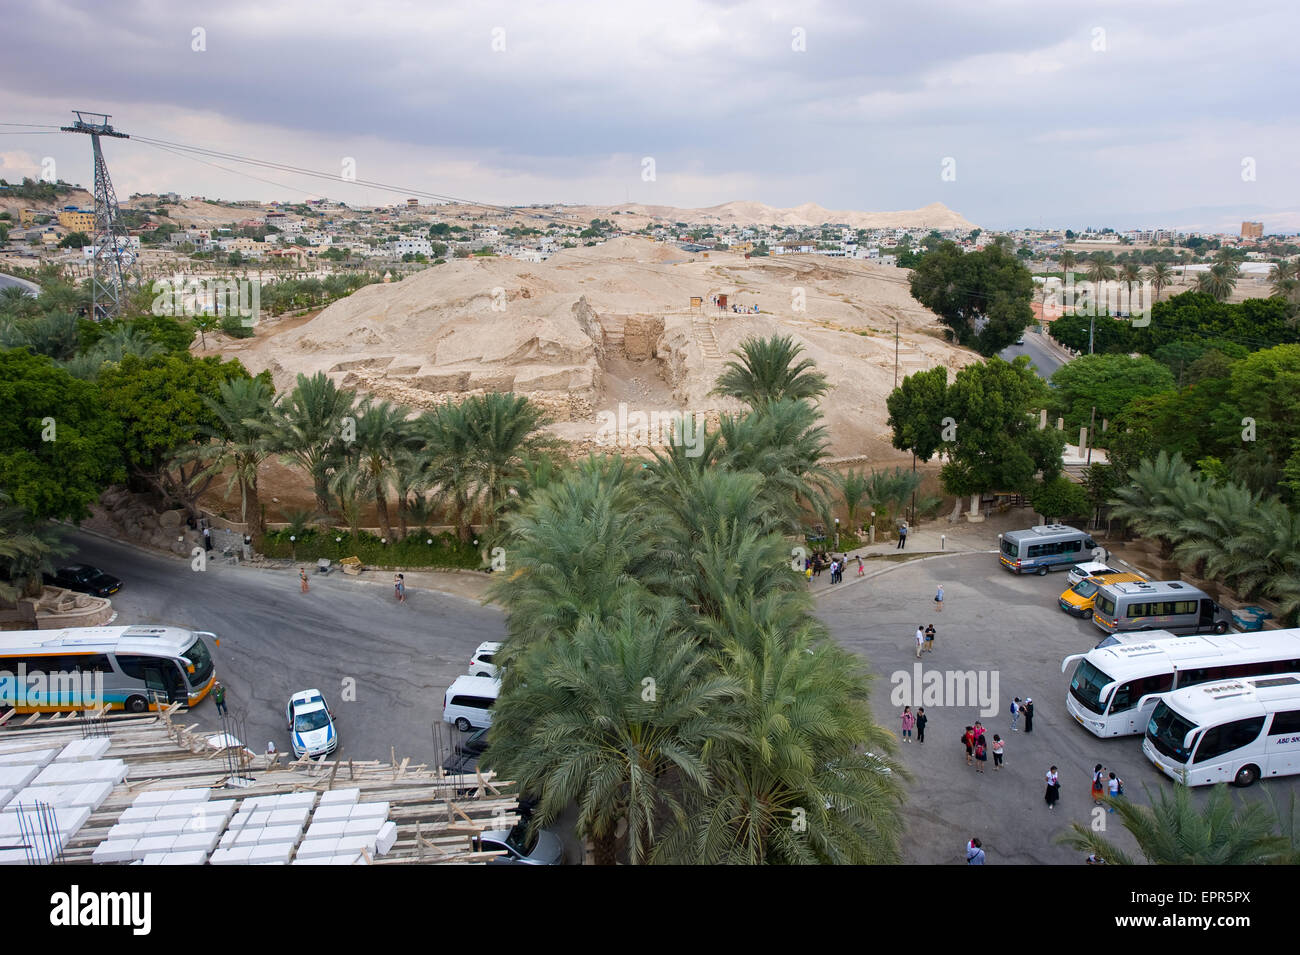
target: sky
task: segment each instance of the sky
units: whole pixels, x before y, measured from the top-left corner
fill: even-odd
[[[340,177],[326,180],[181,154],[137,140],[104,142],[117,194],[170,191],[225,199],[296,200],[325,196],[355,205],[393,203],[404,196],[360,185],[353,178],[495,204],[636,202],[695,207],[745,199],[783,208],[813,202],[834,210],[890,211],[941,202],[984,228],[1178,228],[1237,232],[1242,219],[1261,219],[1268,233],[1300,232],[1300,99],[1294,43],[1300,5],[1288,2],[1169,0],[911,0],[903,3],[746,0],[658,0],[653,4],[549,0],[541,3],[273,0],[196,3],[185,0],[1,0],[0,123],[67,124],[74,108],[104,112],[127,134],[303,167]],[[0,174],[10,182],[51,168],[66,181],[93,184],[88,138],[0,124]]]

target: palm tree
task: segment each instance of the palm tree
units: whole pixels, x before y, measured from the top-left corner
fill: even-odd
[[[345,463],[338,473],[348,470],[357,470],[365,476],[357,483],[367,489],[376,507],[383,536],[387,541],[394,541],[388,505],[388,494],[396,480],[399,470],[398,459],[404,452],[413,452],[416,444],[414,431],[408,420],[409,411],[406,407],[367,397],[356,410],[355,442],[349,442]]]
[[[896,467],[888,471],[872,471],[867,480],[866,496],[874,509],[883,514],[886,523],[891,522],[894,516],[902,510],[912,495],[920,486],[922,479],[916,472],[907,470],[901,467]]]
[[[484,516],[489,532],[493,530],[510,494],[516,492],[525,474],[524,461],[555,444],[538,433],[550,421],[542,410],[524,396],[515,394],[489,393],[465,399],[462,407],[472,446],[470,465],[476,490],[484,499]]]
[[[1218,301],[1224,301],[1230,297],[1235,290],[1237,275],[1234,266],[1223,262],[1219,262],[1213,265],[1207,272],[1203,272],[1198,276],[1197,285],[1197,290],[1210,295]]]
[[[654,850],[658,827],[666,820],[684,823],[682,792],[709,792],[710,778],[702,755],[711,747],[740,740],[737,729],[726,719],[727,704],[738,692],[733,682],[717,672],[675,625],[673,602],[647,595],[625,594],[612,616],[585,615],[569,638],[523,655],[516,664],[526,675],[498,698],[493,711],[492,745],[484,759],[486,765],[519,781],[520,791],[540,793],[533,826],[554,823],[572,804],[578,807],[577,834],[592,840],[597,864],[616,864],[619,821],[627,819],[627,860],[632,864],[646,863]]]
[[[1224,784],[1214,786],[1205,805],[1196,806],[1188,786],[1178,785],[1171,789],[1161,786],[1154,800],[1147,789],[1150,806],[1137,805],[1123,798],[1109,800],[1123,825],[1134,838],[1147,864],[1170,865],[1259,865],[1281,861],[1289,851],[1287,840],[1276,832],[1277,818],[1264,804],[1233,800]],[[1095,853],[1109,864],[1134,865],[1134,859],[1095,830],[1076,822],[1058,840],[1081,852]]]
[[[768,403],[743,416],[724,416],[720,422],[721,446],[717,460],[721,466],[734,471],[750,470],[764,477],[762,495],[784,519],[788,529],[795,531],[804,502],[817,514],[828,511],[827,490],[835,480],[832,472],[822,463],[828,455],[829,433],[820,423],[820,414],[808,401],[787,399]]]
[[[45,521],[32,521],[24,509],[12,504],[8,495],[0,490],[0,603],[14,605],[20,598],[39,596],[42,588],[42,574],[54,572],[53,558],[65,556],[73,549],[64,539],[67,532],[65,526]]]
[[[20,286],[7,286],[0,290],[0,314],[7,314],[19,318],[30,317],[38,311],[40,307],[35,297],[28,293],[26,289]]]
[[[839,478],[839,490],[845,505],[848,528],[855,533],[858,526],[857,518],[858,510],[869,489],[869,482],[867,478],[855,470],[851,470]]]
[[[239,486],[241,522],[249,524],[254,536],[260,536],[264,529],[264,520],[258,496],[258,471],[261,464],[271,453],[267,438],[267,423],[273,407],[273,391],[263,377],[234,379],[220,384],[217,399],[204,399],[217,421],[216,427],[203,427],[203,433],[212,441],[184,450],[176,456],[176,461],[201,460],[207,462],[207,467],[192,478],[192,483],[229,471],[226,493],[234,486]]]
[[[1273,296],[1291,301],[1295,301],[1300,295],[1300,271],[1295,263],[1281,262],[1273,266],[1268,276],[1271,286]]]
[[[1159,301],[1162,290],[1173,282],[1174,272],[1172,266],[1164,262],[1156,262],[1148,269],[1146,277],[1155,293],[1155,300]]]
[[[312,479],[317,508],[322,513],[330,511],[329,479],[331,470],[339,460],[343,439],[355,431],[355,417],[351,414],[356,396],[354,390],[338,388],[322,371],[309,378],[299,373],[294,390],[278,399],[268,426],[267,436],[271,446],[288,463],[298,464]],[[344,435],[346,423],[352,426]]]
[[[1128,301],[1133,302],[1133,285],[1137,283],[1141,280],[1141,270],[1139,264],[1131,260],[1120,267],[1118,276],[1120,281],[1125,284],[1128,295]]]
[[[448,500],[450,513],[460,541],[467,544],[471,539],[472,498],[475,476],[472,456],[474,452],[473,435],[463,404],[448,402],[419,416],[412,425],[423,444],[421,459],[423,463],[423,485],[434,490],[440,498]]]
[[[1063,281],[1067,281],[1072,274],[1078,260],[1076,255],[1073,251],[1065,250],[1059,255],[1059,264],[1063,274]]]
[[[1087,274],[1091,282],[1098,283],[1114,280],[1116,273],[1113,263],[1113,258],[1110,253],[1102,252],[1094,252],[1087,263]]]
[[[1141,533],[1155,511],[1166,504],[1170,489],[1180,482],[1184,482],[1193,477],[1192,469],[1183,459],[1179,452],[1171,456],[1162,449],[1155,459],[1144,459],[1128,473],[1129,483],[1118,487],[1109,503],[1113,508],[1111,517],[1127,522]]]
[[[728,361],[711,394],[738,398],[755,409],[783,399],[809,399],[819,397],[828,391],[828,382],[825,376],[815,370],[815,363],[810,359],[796,360],[804,349],[789,336],[774,336],[768,339],[750,338],[742,342],[740,350],[734,353],[740,361]]]

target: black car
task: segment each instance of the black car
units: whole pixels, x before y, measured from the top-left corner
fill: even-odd
[[[123,581],[88,565],[74,565],[60,569],[53,575],[45,575],[45,582],[50,585],[100,597],[108,597],[121,589]]]
[[[456,744],[444,762],[443,768],[450,775],[467,775],[475,773],[479,759],[487,747],[487,729],[480,729]]]

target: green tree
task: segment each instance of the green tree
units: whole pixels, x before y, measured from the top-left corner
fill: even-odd
[[[335,476],[335,484],[355,470],[360,476],[357,485],[366,489],[375,504],[384,538],[390,542],[395,541],[388,504],[389,493],[395,483],[404,456],[414,455],[417,441],[413,426],[408,422],[409,408],[367,396],[356,410],[355,441],[346,442],[345,461]]]
[[[1136,398],[1174,390],[1175,384],[1172,373],[1162,364],[1149,357],[1132,358],[1126,355],[1094,355],[1081,356],[1061,366],[1052,376],[1051,381],[1055,389],[1050,411],[1064,417],[1067,431],[1072,432],[1090,424],[1094,407],[1098,426],[1102,419],[1113,419]]]
[[[960,497],[986,491],[1030,491],[1037,475],[1048,481],[1060,473],[1065,434],[1052,428],[1038,430],[1037,411],[1048,406],[1050,398],[1046,384],[1032,371],[1027,356],[1018,356],[1012,364],[995,357],[960,370],[948,391],[948,412],[955,422],[955,438],[943,444],[951,459],[941,469],[941,479],[949,492]]]
[[[494,530],[499,517],[506,507],[512,493],[517,493],[526,475],[525,462],[555,445],[540,433],[550,421],[541,408],[524,396],[511,393],[489,393],[467,398],[461,405],[469,435],[471,451],[468,463],[476,493],[482,497],[484,517],[489,530]]]
[[[1089,496],[1085,488],[1071,481],[1063,475],[1059,475],[1049,481],[1040,482],[1030,494],[1030,499],[1035,511],[1043,516],[1049,521],[1087,516],[1090,510]]]
[[[940,365],[934,368],[905,377],[901,385],[890,394],[886,401],[894,448],[910,451],[922,461],[928,461],[942,445],[947,403],[947,367]]]
[[[97,387],[74,378],[48,358],[19,350],[0,352],[0,487],[33,519],[48,518],[81,521],[106,487],[124,478],[121,450],[121,425],[112,415],[104,415]]]
[[[1277,831],[1277,819],[1267,806],[1232,799],[1225,785],[1214,786],[1205,805],[1196,805],[1188,786],[1160,787],[1153,799],[1147,789],[1151,805],[1140,805],[1123,798],[1109,800],[1123,825],[1135,840],[1145,863],[1157,865],[1259,865],[1281,861],[1288,848],[1286,840]],[[1076,822],[1058,840],[1081,852],[1095,853],[1109,864],[1130,865],[1136,860],[1094,829]]]
[[[1150,284],[1154,292],[1154,298],[1157,303],[1160,299],[1162,290],[1174,281],[1174,271],[1171,265],[1165,262],[1157,262],[1146,271],[1146,279]]]
[[[205,398],[205,402],[216,419],[216,426],[203,428],[204,433],[212,441],[181,451],[177,456],[177,462],[200,460],[208,465],[191,480],[195,483],[228,471],[227,495],[233,486],[239,488],[241,522],[248,524],[254,536],[260,536],[264,530],[264,519],[258,495],[258,472],[262,462],[271,453],[267,437],[267,426],[273,405],[274,396],[267,375],[254,378],[234,378],[219,385],[217,399]]]
[[[291,392],[278,398],[270,419],[268,439],[270,446],[284,460],[300,467],[312,480],[317,510],[326,514],[330,509],[329,481],[332,468],[339,462],[345,432],[355,440],[355,416],[352,412],[356,394],[351,389],[341,389],[322,371],[309,378],[300,373]]]
[[[63,541],[67,531],[63,526],[44,520],[33,520],[20,508],[13,505],[7,494],[0,490],[0,605],[15,605],[20,598],[38,596],[43,588],[43,573],[52,573],[55,569],[52,559],[70,554],[72,548]]]
[[[912,297],[936,313],[949,331],[950,338],[987,356],[996,354],[1016,340],[1033,319],[1031,304],[1034,288],[1031,274],[1017,258],[997,243],[977,252],[965,253],[955,243],[946,242],[924,258],[913,271],[909,280]]]
[[[789,336],[775,336],[765,339],[747,338],[735,354],[740,361],[728,361],[711,394],[738,398],[754,409],[784,399],[816,398],[826,393],[828,386],[826,377],[815,370],[815,363],[810,359],[797,360],[804,349]]]

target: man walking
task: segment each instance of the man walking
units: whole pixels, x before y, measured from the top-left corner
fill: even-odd
[[[929,718],[925,714],[924,708],[918,707],[915,724],[917,735],[917,743],[924,743],[925,729]]]
[[[936,612],[942,612],[943,607],[944,593],[942,585],[940,584],[937,589],[937,593],[934,599],[936,604]]]
[[[901,521],[898,529],[899,541],[896,549],[905,549],[908,530],[906,521]]]
[[[217,709],[218,715],[227,715],[227,709],[225,699],[225,688],[222,683],[218,682],[214,684],[213,693],[213,698]]]
[[[1012,732],[1019,730],[1017,726],[1021,711],[1021,703],[1019,697],[1015,697],[1010,705],[1011,727]]]
[[[916,646],[915,657],[919,660],[924,649],[925,643],[925,634],[922,626],[918,625],[915,636]]]

